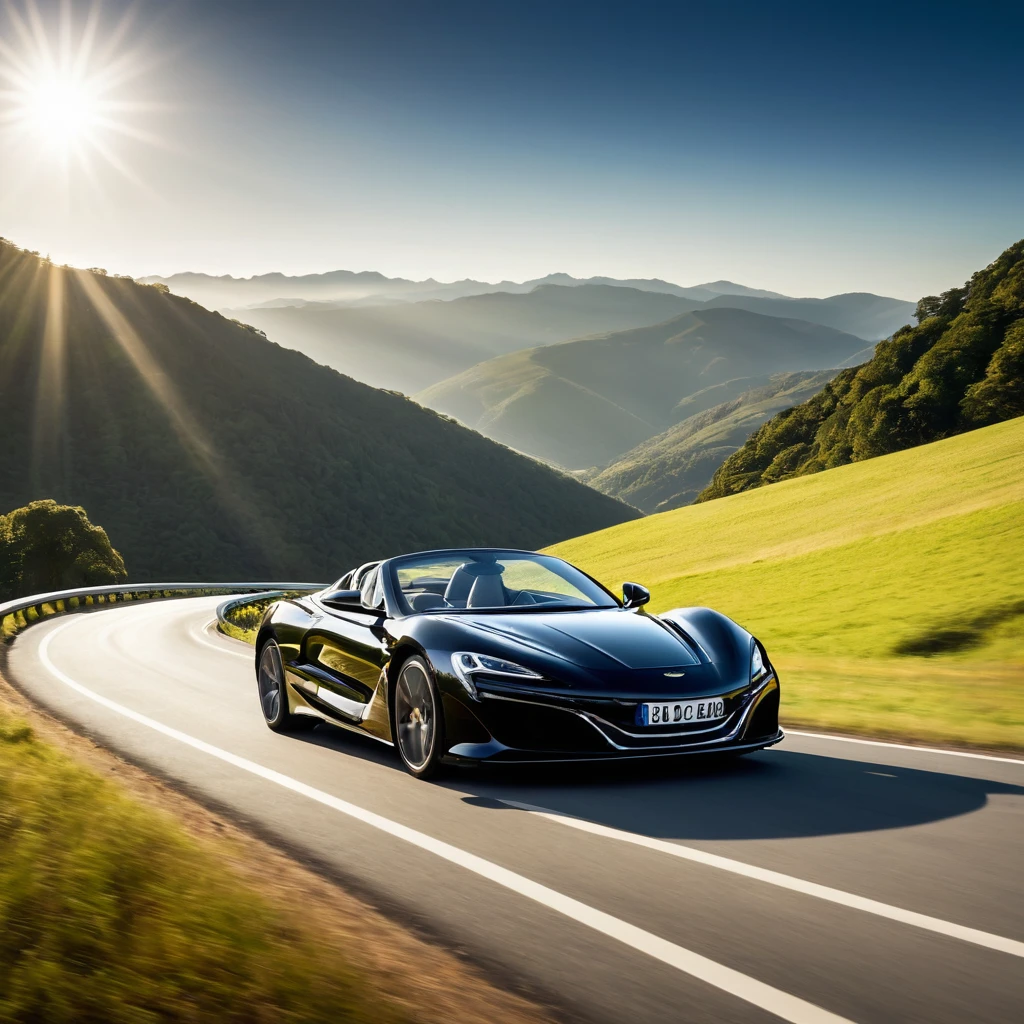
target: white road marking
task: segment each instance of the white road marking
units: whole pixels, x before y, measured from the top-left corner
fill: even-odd
[[[675,843],[617,829],[536,805],[502,799],[506,805],[588,833],[646,848],[814,897],[1012,955],[1024,958],[1024,942],[1004,937],[890,905],[854,894]]]
[[[210,626],[216,624],[216,619],[202,626],[191,625],[188,630],[190,638],[201,645],[220,652],[242,657],[249,661],[254,661],[255,655],[253,651],[240,650],[232,646],[228,642],[220,643],[208,638],[208,631]],[[232,639],[225,636],[225,641]],[[232,642],[237,643],[240,641],[234,640]]]
[[[478,856],[341,799],[278,772],[189,735],[113,701],[80,684],[58,668],[49,657],[48,649],[52,639],[71,623],[67,622],[48,633],[37,650],[42,663],[55,678],[76,692],[111,711],[170,738],[362,822],[476,874],[712,986],[794,1024],[852,1024],[847,1019],[655,935]]]
[[[1024,759],[999,756],[978,753],[967,751],[942,748],[926,747],[853,737],[793,730],[787,727],[785,731],[787,736],[800,736],[804,737],[910,751],[918,753],[938,754],[1014,764],[1024,766]]]

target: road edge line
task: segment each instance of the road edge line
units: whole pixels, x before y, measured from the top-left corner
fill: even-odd
[[[897,749],[921,753],[939,754],[1013,764],[1024,766],[1024,759],[999,756],[949,748],[927,747],[837,734],[812,732],[793,729],[786,727],[786,736],[798,736]]]

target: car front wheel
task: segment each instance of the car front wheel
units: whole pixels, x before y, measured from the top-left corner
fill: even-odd
[[[283,662],[280,649],[276,641],[271,639],[265,643],[260,653],[257,676],[259,699],[266,723],[271,730],[279,732],[293,732],[308,729],[316,724],[315,717],[298,715],[290,712]]]
[[[412,656],[402,666],[395,688],[392,715],[394,742],[406,768],[412,775],[423,779],[436,775],[440,767],[443,749],[444,727],[441,700],[428,665],[420,656]]]

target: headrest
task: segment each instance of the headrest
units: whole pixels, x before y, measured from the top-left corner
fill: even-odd
[[[458,571],[462,571],[473,577],[492,576],[500,575],[504,572],[505,566],[495,561],[484,561],[482,562],[468,562],[460,566]]]

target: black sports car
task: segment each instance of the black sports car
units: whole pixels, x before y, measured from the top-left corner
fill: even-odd
[[[322,719],[394,745],[411,774],[427,778],[443,763],[517,762],[633,758],[760,749],[780,741],[778,678],[760,642],[726,616],[707,608],[678,609],[656,616],[642,610],[650,595],[640,584],[624,583],[621,601],[586,574],[557,557],[518,550],[474,548],[410,554],[363,565],[318,594],[279,601],[268,609],[257,636],[256,665],[260,702],[269,728],[279,731],[302,729]]]

